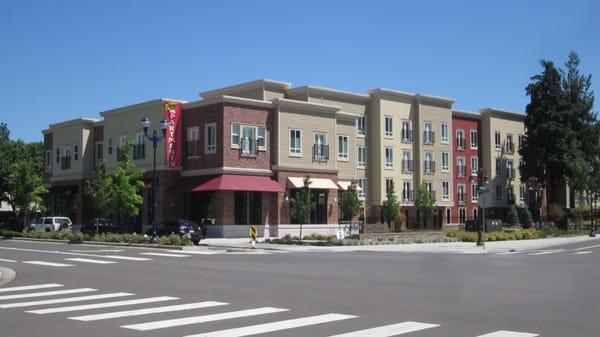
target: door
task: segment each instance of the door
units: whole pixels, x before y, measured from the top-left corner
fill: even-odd
[[[313,206],[311,212],[311,224],[327,224],[327,192],[324,190],[311,190],[311,198]]]

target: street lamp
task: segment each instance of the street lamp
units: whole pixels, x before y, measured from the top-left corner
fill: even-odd
[[[140,122],[144,132],[145,137],[152,142],[153,146],[153,175],[152,179],[151,206],[151,218],[153,229],[151,241],[155,243],[158,239],[155,207],[156,209],[156,199],[155,195],[157,182],[156,179],[156,157],[158,143],[165,138],[166,133],[167,129],[170,125],[168,121],[164,120],[160,120],[160,127],[162,131],[162,137],[157,132],[153,132],[151,136],[148,135],[148,130],[151,124],[150,118],[145,117]]]
[[[485,248],[484,238],[485,230],[485,195],[489,190],[487,183],[487,174],[485,170],[481,168],[479,179],[480,182],[478,188],[477,188],[479,196],[478,201],[482,208],[482,221],[481,226],[478,226],[478,235],[477,246],[481,246]]]

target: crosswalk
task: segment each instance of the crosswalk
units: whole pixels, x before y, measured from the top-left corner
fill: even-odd
[[[503,252],[490,252],[489,254],[501,256],[510,255],[542,256],[558,254],[559,255],[580,255],[599,254],[600,251],[589,250],[592,248],[599,247],[597,244],[593,246],[576,248],[577,249],[565,249],[561,248],[557,249],[544,249],[522,250],[515,250]]]
[[[211,300],[193,301],[184,301],[178,297],[166,296],[140,297],[129,291],[101,293],[101,290],[93,288],[68,288],[62,284],[46,283],[0,288],[0,310],[22,310],[26,313],[37,315],[56,315],[67,312],[66,320],[92,324],[97,321],[112,321],[114,329],[124,329],[135,332],[139,332],[141,337],[147,331],[162,331],[163,335],[180,336],[175,328],[186,326],[182,337],[236,337],[253,336],[315,326],[328,326],[327,324],[361,319],[359,315],[333,312],[312,313],[308,316],[296,315],[292,309],[280,307],[264,307],[227,309],[234,305],[227,302]],[[415,333],[431,330],[436,336],[446,336],[442,324],[425,322],[405,321],[376,326],[370,326],[352,331],[345,331],[344,325],[329,326],[335,334],[328,333],[326,337],[388,337],[404,335],[416,336]],[[538,333],[505,330],[483,331],[477,337],[537,337]],[[221,321],[232,322],[231,326],[237,326],[220,330],[206,331],[206,324]],[[163,319],[165,314],[186,312],[177,318]],[[95,294],[80,296],[70,295],[85,292]],[[81,304],[63,306],[64,303],[78,302]],[[261,320],[258,324],[249,323],[251,319]],[[283,312],[292,317],[278,318]],[[238,326],[237,320],[245,322],[246,326]],[[156,314],[161,314],[162,319],[156,319]],[[189,334],[192,328],[198,332]],[[302,336],[302,330],[293,330],[297,332]],[[108,299],[119,299],[114,301],[105,301]],[[92,311],[88,315],[84,311]],[[316,337],[312,332],[311,337]]]

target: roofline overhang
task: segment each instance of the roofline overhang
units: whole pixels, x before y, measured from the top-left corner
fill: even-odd
[[[244,105],[257,106],[262,107],[271,108],[275,105],[272,102],[245,98],[233,96],[223,95],[207,98],[201,100],[190,102],[183,104],[183,108],[187,109],[205,106],[214,104],[223,103],[230,103]]]
[[[206,98],[212,96],[222,95],[226,95],[233,92],[255,88],[259,87],[266,88],[275,88],[283,90],[288,90],[292,87],[291,83],[279,81],[268,79],[260,79],[252,81],[243,83],[206,91],[198,93],[202,98]]]
[[[169,102],[172,102],[184,104],[188,102],[187,101],[175,99],[167,98],[161,98],[139,103],[129,105],[101,112],[100,115],[103,117],[111,116],[117,114],[125,112],[142,108],[149,107]]]
[[[519,119],[520,121],[524,121],[525,117],[526,117],[524,113],[511,111],[498,108],[490,107],[478,110],[481,115],[487,114],[498,118]]]
[[[297,94],[305,93],[309,94],[320,94],[338,98],[343,98],[351,100],[363,102],[367,102],[370,100],[370,96],[366,94],[355,93],[353,92],[335,89],[317,86],[305,85],[307,86],[298,87],[287,90],[287,93],[292,95]]]
[[[282,98],[276,98],[273,102],[279,106],[310,110],[311,111],[316,111],[333,113],[337,113],[341,110],[341,106],[330,105],[318,103],[308,102]]]

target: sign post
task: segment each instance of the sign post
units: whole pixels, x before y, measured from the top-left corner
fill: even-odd
[[[253,250],[255,247],[255,245],[257,237],[257,229],[255,225],[251,225],[249,230],[249,234]]]

